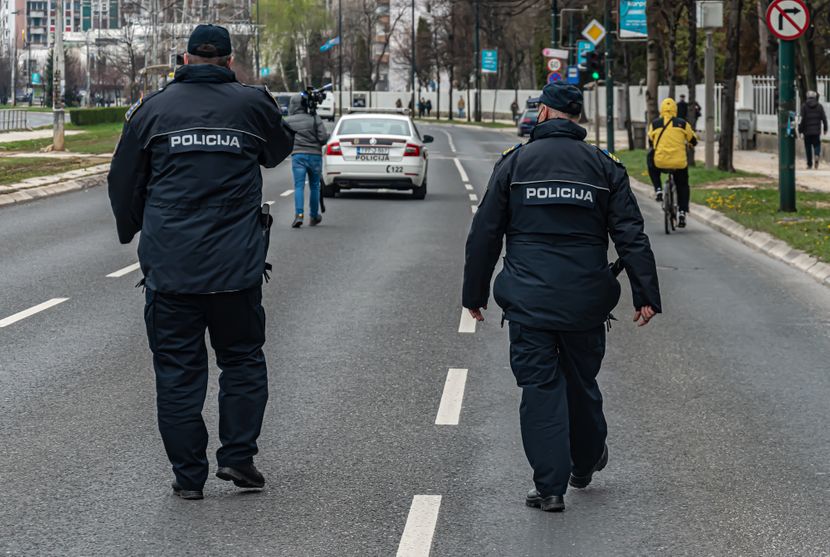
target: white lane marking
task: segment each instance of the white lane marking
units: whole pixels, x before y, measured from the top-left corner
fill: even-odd
[[[467,190],[469,191],[473,191],[474,188],[473,188],[472,184],[466,183],[464,185]]]
[[[442,497],[438,495],[414,495],[403,534],[401,538],[396,557],[429,557]]]
[[[472,207],[471,205],[471,210],[472,214],[476,214],[477,210],[477,206],[473,205]]]
[[[446,135],[451,152],[456,153],[457,151],[451,135],[450,134],[450,133],[445,130],[439,130]]]
[[[54,298],[25,310],[0,320],[0,328],[6,327],[21,320],[36,314],[64,302],[70,298]]]
[[[135,263],[133,264],[106,275],[107,278],[119,278],[135,271],[140,268],[140,263]]]
[[[469,199],[474,202],[478,201],[477,195],[475,193],[471,193],[470,195],[469,193]]]
[[[469,312],[466,308],[462,308],[461,316],[458,331],[460,333],[475,333],[476,327],[476,321]]]
[[[463,182],[470,182],[469,178],[460,161],[458,158],[453,158],[454,161]]]
[[[458,425],[463,400],[466,381],[467,379],[468,369],[458,368],[449,368],[448,373],[435,422],[436,425]]]
[[[289,189],[280,194],[281,197],[286,197],[293,194],[294,193],[294,189]]]
[[[275,201],[274,201],[270,200],[272,201],[267,201],[264,203],[270,206],[274,205],[275,203]]]

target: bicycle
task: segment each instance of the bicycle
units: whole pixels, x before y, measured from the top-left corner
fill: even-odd
[[[678,217],[677,193],[673,173],[670,173],[664,189],[662,206],[664,214],[664,222],[665,232],[667,235],[676,229]]]

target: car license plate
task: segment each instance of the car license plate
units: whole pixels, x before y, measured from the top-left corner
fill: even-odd
[[[373,147],[357,147],[357,155],[389,155],[389,147]]]

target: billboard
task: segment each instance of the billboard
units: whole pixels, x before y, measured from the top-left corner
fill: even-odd
[[[644,40],[648,37],[646,13],[646,6],[647,0],[620,0],[619,5],[619,38],[622,40]]]

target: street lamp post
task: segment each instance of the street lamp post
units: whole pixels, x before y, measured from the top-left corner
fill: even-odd
[[[339,67],[338,90],[339,99],[338,100],[340,114],[342,117],[343,111],[343,54],[344,42],[342,34],[342,25],[343,21],[342,6],[342,0],[338,0],[338,36],[340,43],[338,46],[338,63]]]
[[[64,12],[64,0],[56,0],[56,14],[55,37],[53,56],[53,82],[52,86],[54,123],[53,128],[53,143],[52,147],[53,151],[63,151],[65,147],[64,142],[64,121],[63,98],[64,63],[63,42],[63,36],[65,23]]]
[[[475,62],[475,95],[474,99],[475,105],[475,113],[474,118],[476,122],[481,122],[481,111],[480,107],[481,101],[481,61],[480,38],[480,0],[476,0],[475,5],[475,34],[474,38]]]
[[[415,27],[416,23],[415,18],[415,0],[411,0],[411,16],[412,20],[411,25],[411,91],[411,112],[410,116],[414,117],[416,98],[415,88],[416,80],[416,31]]]

